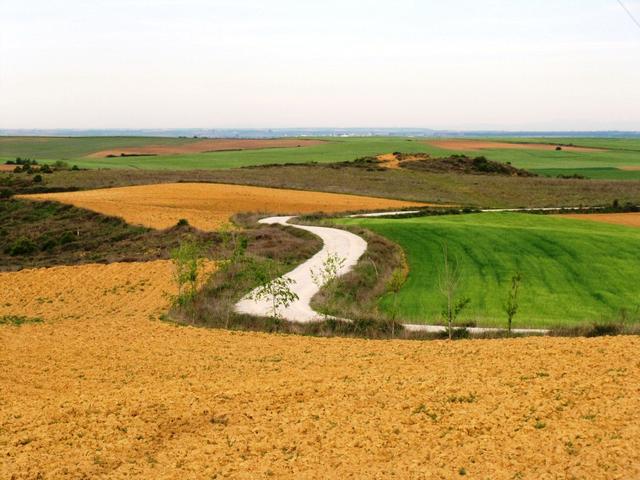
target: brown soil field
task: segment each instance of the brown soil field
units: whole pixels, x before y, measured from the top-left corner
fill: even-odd
[[[121,154],[130,155],[171,155],[193,153],[199,153],[219,151],[276,148],[284,148],[305,147],[325,143],[321,140],[277,138],[279,139],[218,139],[204,140],[186,143],[182,145],[152,145],[136,147],[126,147],[119,149],[102,150],[88,155],[88,157],[97,158],[103,158],[111,155],[120,156]]]
[[[176,326],[157,320],[167,301],[163,292],[171,287],[169,262],[68,267],[0,274],[0,314],[42,315],[44,324],[0,327],[0,478],[157,478],[456,478],[529,479],[554,478],[625,479],[640,478],[640,370],[638,337],[580,338],[544,338],[462,341],[374,341],[244,333]]]
[[[598,214],[563,214],[558,216],[566,218],[572,218],[582,220],[586,220],[607,223],[630,226],[633,227],[640,227],[640,213],[632,212],[630,213]]]
[[[205,230],[212,230],[227,222],[232,215],[239,212],[292,213],[334,212],[399,208],[423,205],[419,203],[351,195],[220,184],[191,183],[177,183],[70,192],[28,195],[21,198],[40,200],[53,200],[96,211],[108,215],[121,217],[129,223],[143,225],[154,228],[165,228],[175,225],[180,218],[187,218],[192,226]]]
[[[617,167],[617,169],[625,171],[639,171],[640,169],[640,165],[633,165],[629,166],[623,166]]]
[[[13,172],[16,167],[16,165],[14,165],[0,164],[0,172]]]
[[[477,140],[457,139],[445,139],[439,140],[427,141],[426,143],[432,146],[446,150],[465,151],[470,151],[486,149],[515,149],[538,150],[555,150],[556,145],[531,143],[515,143]],[[606,150],[586,147],[562,146],[562,150],[576,152],[591,152],[604,151]]]

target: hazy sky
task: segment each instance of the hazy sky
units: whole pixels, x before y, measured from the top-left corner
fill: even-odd
[[[536,129],[640,129],[640,31],[615,0],[194,0],[0,0],[0,128],[323,127],[390,127]],[[624,0],[629,9],[640,19],[640,0]]]

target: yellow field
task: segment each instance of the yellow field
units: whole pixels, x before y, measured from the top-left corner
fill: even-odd
[[[68,203],[105,214],[122,217],[129,223],[139,224],[154,228],[166,228],[175,225],[179,219],[186,218],[193,225],[201,229],[212,230],[227,222],[232,215],[241,212],[253,212],[282,214],[390,209],[416,206],[420,203],[350,195],[221,184],[196,184],[180,183],[139,186],[72,192],[40,194],[23,196],[30,199],[53,200]]]
[[[174,326],[157,320],[172,289],[170,263],[161,261],[144,264],[91,265],[0,273],[0,314],[42,315],[45,324],[0,327],[0,478],[237,478],[459,478],[524,479],[559,478],[620,479],[640,478],[640,339],[633,337],[436,342],[329,339],[220,331]]]

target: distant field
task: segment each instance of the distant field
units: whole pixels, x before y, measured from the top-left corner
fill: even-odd
[[[87,158],[91,154],[101,151],[155,145],[158,139],[145,137],[139,145],[136,139],[129,137],[121,144],[119,138],[88,137],[79,139],[38,138],[32,137],[26,140],[22,137],[0,137],[0,159],[11,159],[17,156],[24,156],[46,161],[53,161],[59,159],[70,161],[82,168],[116,168],[169,169],[176,170],[231,168],[237,167],[281,163],[305,163],[314,162],[327,163],[352,160],[359,157],[395,151],[417,152],[424,151],[426,147],[418,142],[402,138],[376,137],[341,139],[333,138],[317,145],[288,148],[267,148],[238,151],[225,151],[206,153],[175,154],[139,157]],[[195,140],[189,139],[159,139],[168,145],[182,145]],[[51,141],[51,149],[46,147]]]
[[[496,175],[487,176],[433,173],[403,169],[371,169],[366,166],[321,164],[297,164],[250,168],[188,171],[184,170],[103,170],[59,171],[43,176],[43,183],[33,183],[32,176],[4,174],[0,173],[0,192],[9,190],[15,193],[35,193],[42,190],[91,189],[148,184],[187,182],[225,183],[360,195],[431,203],[503,208],[593,205],[610,205],[615,199],[623,204],[628,202],[640,204],[640,181],[588,180],[563,179],[540,177],[516,177]]]
[[[520,327],[544,327],[560,325],[576,325],[584,322],[615,318],[623,308],[637,315],[640,304],[640,285],[635,279],[640,278],[640,259],[637,254],[640,244],[640,229],[568,219],[526,214],[493,213],[483,214],[405,219],[347,219],[340,223],[366,227],[400,244],[406,253],[410,271],[407,281],[400,293],[400,316],[407,321],[431,323],[438,321],[442,308],[442,297],[438,288],[438,278],[443,260],[442,246],[446,242],[451,255],[457,258],[463,271],[461,291],[473,301],[461,320],[474,321],[479,325],[504,326],[505,316],[501,309],[511,276],[518,271],[523,275],[521,310],[515,321]],[[391,300],[387,298],[381,302],[382,309],[389,310]]]
[[[222,151],[202,153],[197,150],[217,150],[217,147],[205,147],[205,142],[217,142],[212,140],[181,138],[130,137],[0,137],[0,160],[9,160],[19,156],[45,161],[65,160],[84,168],[172,169],[177,170],[229,168],[270,164],[350,161],[363,156],[371,156],[398,151],[408,153],[426,152],[436,156],[455,154],[483,155],[493,160],[511,163],[515,166],[532,170],[543,175],[578,174],[593,178],[616,179],[636,179],[640,176],[637,172],[621,170],[626,167],[640,167],[640,139],[562,138],[435,139],[391,137],[362,137],[311,139],[280,139],[281,144],[274,143],[272,148],[258,143],[241,151]],[[469,148],[469,142],[482,141],[494,147],[499,143],[512,142],[514,148]],[[161,153],[156,156],[103,158],[107,152],[118,156],[119,152],[128,154],[150,152]],[[543,143],[573,145],[560,151],[536,146]],[[234,150],[240,146],[229,144],[224,150]],[[453,147],[456,141],[467,145]],[[296,146],[290,147],[287,142],[294,142]],[[319,144],[312,141],[324,140]]]

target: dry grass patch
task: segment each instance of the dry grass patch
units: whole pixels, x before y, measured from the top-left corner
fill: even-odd
[[[218,184],[192,183],[177,183],[70,192],[28,195],[23,198],[39,200],[53,200],[96,211],[108,215],[122,217],[129,223],[143,225],[154,228],[165,228],[175,225],[180,218],[187,218],[192,226],[205,230],[212,230],[229,221],[230,217],[239,212],[300,213],[356,211],[411,207],[420,203],[351,195],[245,186]]]

